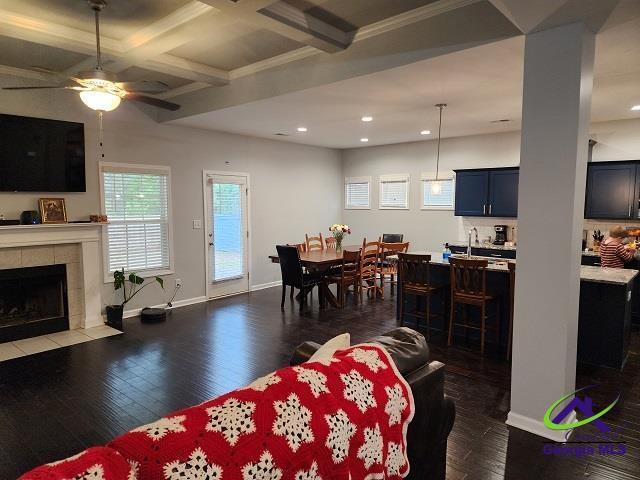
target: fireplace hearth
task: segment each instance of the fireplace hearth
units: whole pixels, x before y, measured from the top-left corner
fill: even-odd
[[[50,265],[44,266],[0,270],[0,343],[28,338],[41,335],[53,333],[69,329],[69,316],[66,279],[66,265]]]

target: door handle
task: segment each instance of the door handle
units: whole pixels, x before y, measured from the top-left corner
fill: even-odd
[[[489,215],[493,214],[492,213],[492,204],[489,204]]]
[[[214,242],[209,242],[209,246],[214,246]]]
[[[628,217],[631,218],[631,204],[629,204],[628,213]]]
[[[486,204],[483,204],[483,215],[486,215]]]

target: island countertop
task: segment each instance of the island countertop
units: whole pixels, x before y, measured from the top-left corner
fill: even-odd
[[[505,251],[516,251],[517,247],[515,246],[496,245],[492,243],[480,242],[478,243],[472,242],[471,246],[472,248]],[[463,241],[454,241],[446,243],[450,246],[462,248],[467,248],[467,242]],[[599,252],[596,252],[592,250],[585,251],[581,251],[583,256],[589,256],[598,257],[600,256]]]
[[[639,270],[600,267],[596,266],[581,266],[580,281],[625,285],[632,281],[638,274]],[[508,272],[507,260],[497,260],[494,258],[475,256],[471,256],[472,259],[485,259],[489,261],[487,271],[504,272]],[[431,255],[431,264],[436,265],[449,265],[448,260],[444,260],[442,256],[442,252],[418,251],[411,251],[412,254],[427,254]],[[464,255],[452,255],[455,257],[464,258]],[[516,262],[515,260],[508,260]]]

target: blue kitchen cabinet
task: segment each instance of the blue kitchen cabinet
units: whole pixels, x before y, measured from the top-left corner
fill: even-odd
[[[637,216],[636,198],[637,168],[636,163],[618,162],[599,162],[589,164],[588,168],[585,205],[585,218],[592,219],[631,219]]]
[[[455,205],[455,215],[460,216],[485,216],[487,211],[489,184],[489,172],[486,170],[460,170],[456,172]]]
[[[518,210],[518,192],[519,172],[519,168],[508,168],[510,169],[491,170],[489,173],[489,204],[487,214],[493,217],[516,218]]]

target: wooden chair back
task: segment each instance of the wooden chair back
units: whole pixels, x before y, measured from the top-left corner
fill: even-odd
[[[326,249],[329,250],[336,250],[337,246],[337,242],[335,238],[333,237],[328,237],[326,238],[325,239]]]
[[[366,237],[363,241],[360,257],[360,276],[362,280],[371,279],[376,279],[378,274],[379,264],[381,253],[381,241],[367,242]]]
[[[401,279],[403,288],[420,287],[425,287],[430,285],[430,267],[431,255],[408,254],[408,253],[398,252],[398,272]]]
[[[406,253],[410,245],[410,242],[400,243],[395,242],[391,243],[385,242],[381,242],[381,254],[383,259],[390,255],[395,255],[401,253]]]
[[[307,253],[306,252],[306,243],[299,243],[297,244],[286,244],[289,246],[293,246],[297,248],[299,254]]]
[[[343,252],[341,268],[341,274],[342,280],[349,278],[353,278],[359,275],[360,265],[360,250],[353,251],[345,250]]]
[[[308,253],[314,250],[324,250],[324,243],[322,233],[319,233],[317,237],[312,235],[311,237],[307,234],[305,234],[305,239],[306,249]]]
[[[452,297],[458,296],[469,297],[479,300],[483,300],[487,295],[486,284],[486,273],[489,261],[485,260],[457,258],[450,257],[449,261],[450,265],[450,278]]]

